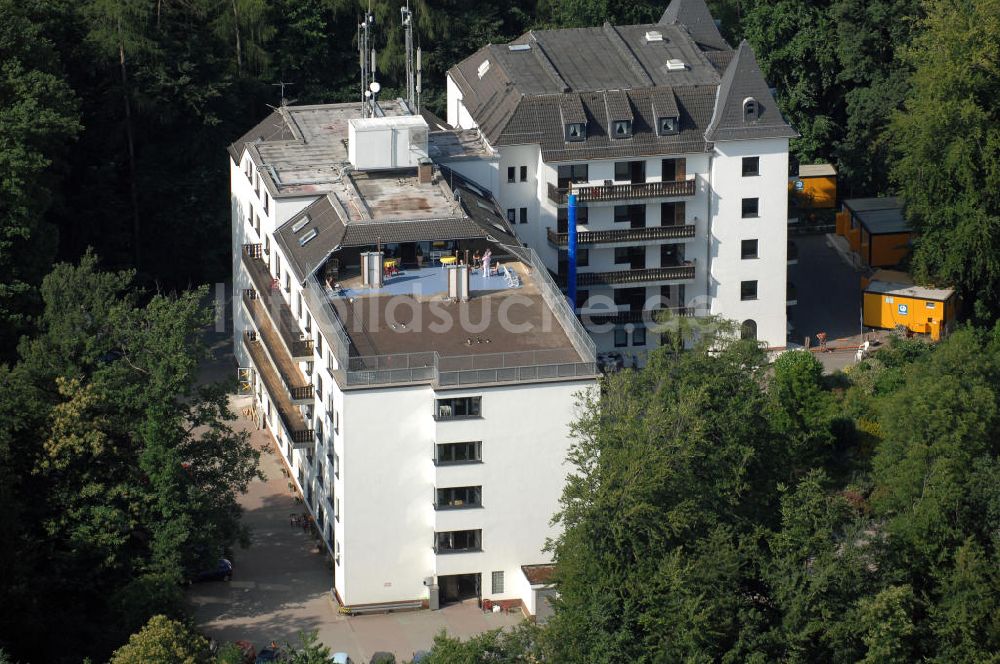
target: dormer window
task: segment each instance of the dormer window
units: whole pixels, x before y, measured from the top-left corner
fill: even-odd
[[[757,101],[752,97],[748,97],[743,102],[743,118],[745,123],[755,122],[759,116],[759,107]]]
[[[585,123],[572,123],[565,125],[566,139],[568,141],[584,141],[586,138],[586,127]]]
[[[613,137],[619,139],[632,137],[632,122],[629,120],[620,120],[618,121],[614,121],[613,126]]]
[[[659,135],[664,136],[677,134],[679,131],[679,118],[675,117],[660,117],[658,120],[658,131]]]

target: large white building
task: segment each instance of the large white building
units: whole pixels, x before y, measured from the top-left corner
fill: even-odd
[[[254,399],[258,423],[271,431],[334,560],[334,591],[341,604],[409,606],[474,596],[536,607],[538,566],[550,561],[543,549],[562,488],[577,394],[595,384],[594,346],[535,254],[518,243],[489,194],[429,161],[428,152],[477,152],[450,133],[428,135],[427,123],[400,101],[385,104],[371,117],[363,117],[359,103],[280,108],[230,147],[231,170],[235,351]],[[442,264],[489,250],[502,271],[494,276]]]
[[[482,141],[482,153],[443,153],[435,157],[492,191],[519,238],[536,250],[564,285],[567,277],[567,193],[572,189],[578,196],[578,310],[600,349],[640,355],[660,342],[648,329],[654,311],[666,307],[683,315],[707,313],[741,322],[744,335],[757,338],[770,348],[785,347],[788,141],[797,134],[784,120],[746,41],[733,50],[723,39],[703,0],[673,0],[657,24],[528,32],[509,44],[487,46],[449,70],[447,81],[447,123],[468,141]]]

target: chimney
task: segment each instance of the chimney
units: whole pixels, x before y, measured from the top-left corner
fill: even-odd
[[[418,182],[421,184],[429,184],[432,182],[433,168],[433,164],[431,160],[423,157],[418,164]]]

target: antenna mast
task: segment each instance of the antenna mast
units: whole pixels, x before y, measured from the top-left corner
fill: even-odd
[[[370,32],[374,24],[374,16],[371,10],[371,2],[365,14],[363,20],[358,27],[359,58],[361,69],[361,94],[362,116],[366,118],[369,114],[367,101],[371,94],[370,85],[374,78],[375,72],[374,49],[370,49]]]
[[[416,112],[416,108],[414,67],[413,20],[412,22],[413,15],[409,7],[409,0],[407,0],[406,6],[400,8],[401,14],[401,21],[405,34],[406,81],[407,87],[407,100],[410,107],[411,111]]]

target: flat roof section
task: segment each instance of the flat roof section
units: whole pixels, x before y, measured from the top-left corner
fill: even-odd
[[[897,197],[870,197],[864,198],[845,199],[843,202],[844,206],[854,213],[875,210],[898,209],[902,209],[902,201]]]
[[[854,215],[871,235],[879,235],[908,233],[912,230],[909,223],[904,217],[901,209],[885,209],[859,212]]]
[[[867,292],[937,301],[944,301],[952,297],[955,293],[954,289],[936,289],[895,282],[875,281],[871,281],[865,291]]]
[[[351,221],[355,221],[355,213],[360,212],[361,220],[369,219],[383,221],[426,219],[441,219],[465,216],[460,204],[450,192],[440,175],[436,174],[432,183],[420,183],[415,172],[411,169],[406,171],[355,172],[349,175],[360,198],[359,205],[355,208],[353,192],[346,188],[335,193],[342,201],[351,217]]]
[[[823,164],[800,165],[798,174],[799,178],[836,176],[837,174],[833,164]]]
[[[477,130],[469,129],[465,130],[441,131],[431,131],[428,135],[428,154],[435,161],[451,161],[463,159],[477,159],[491,157],[495,155],[488,151]]]
[[[472,281],[469,302],[451,302],[437,287],[420,288],[419,276],[424,273],[445,274],[440,266],[410,271],[386,281],[386,288],[373,291],[362,290],[359,277],[341,281],[347,295],[330,300],[357,354],[362,357],[437,352],[442,359],[477,356],[507,363],[534,364],[577,363],[583,361],[523,264],[519,262],[503,262],[506,267],[517,272],[521,285],[516,288],[508,287],[504,276],[494,276],[486,280]],[[498,354],[514,354],[520,357],[490,358]],[[412,281],[401,281],[411,275]],[[400,280],[395,288],[393,279]]]

